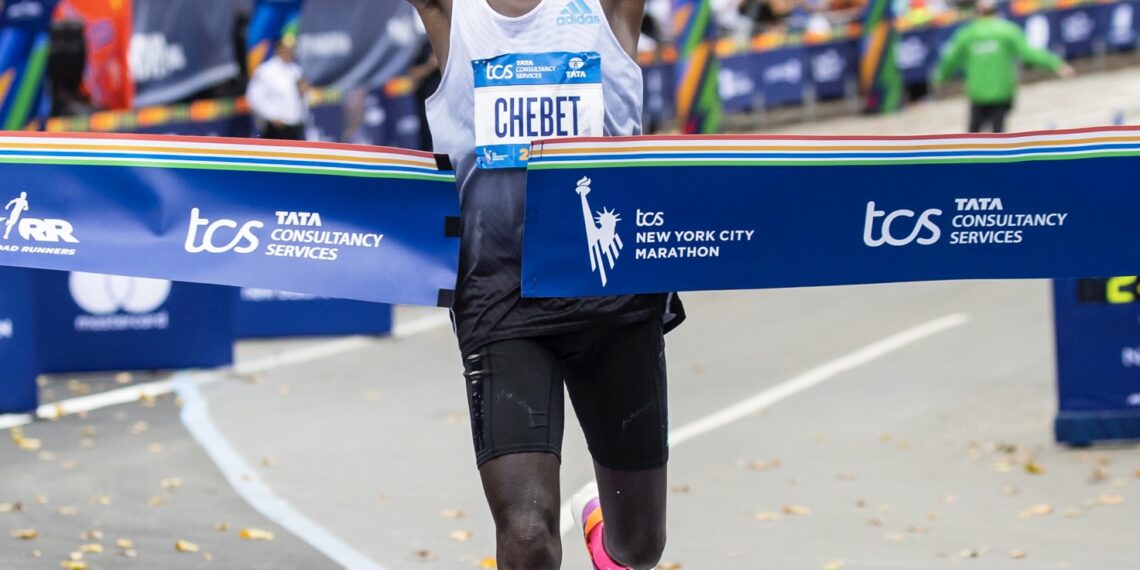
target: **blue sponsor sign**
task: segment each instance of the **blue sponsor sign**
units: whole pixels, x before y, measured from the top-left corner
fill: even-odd
[[[1068,59],[1090,56],[1094,50],[1094,40],[1104,38],[1104,30],[1100,29],[1103,24],[1103,19],[1098,17],[1099,7],[1078,7],[1056,12],[1057,23],[1064,57]]]
[[[522,275],[525,297],[590,296],[668,291],[808,286],[950,279],[1063,277],[1117,273],[1140,264],[1135,225],[1140,207],[1132,182],[1140,166],[1140,128],[1111,128],[1012,135],[985,139],[953,137],[696,137],[599,139],[537,142],[528,175]]]
[[[21,413],[33,411],[38,405],[36,346],[36,335],[34,317],[33,282],[32,271],[21,269],[0,267],[0,413]]]
[[[235,330],[238,338],[268,338],[296,336],[364,335],[378,335],[390,333],[392,326],[392,310],[390,305],[347,300],[321,298],[311,295],[262,289],[244,288],[239,291],[235,312]]]
[[[720,58],[719,63],[717,86],[723,107],[723,111],[732,113],[749,112],[758,107],[758,98],[762,97],[763,93],[759,86],[758,75],[755,68],[754,59],[748,53]]]
[[[1107,47],[1111,50],[1120,51],[1136,49],[1137,39],[1140,35],[1140,14],[1137,13],[1140,3],[1134,2],[1120,2],[1115,4],[1099,6],[1097,12],[1100,21],[1097,30],[1103,30]]]
[[[41,372],[49,373],[124,370],[153,370],[223,366],[232,363],[233,329],[233,291],[227,287],[78,272],[41,271],[36,276],[37,315]]]
[[[769,108],[792,104],[802,103],[809,78],[806,68],[805,50],[801,47],[786,47],[756,53],[752,55],[753,65],[759,75],[762,87],[765,106]]]
[[[0,265],[92,272],[295,291],[331,297],[436,306],[454,286],[458,247],[449,220],[458,214],[453,173],[440,170],[434,156],[407,150],[310,143],[274,143],[176,137],[135,138],[87,135],[84,141],[99,140],[101,144],[65,152],[37,149],[37,145],[67,145],[75,139],[8,133],[0,160],[22,160],[21,155],[32,153],[44,162],[3,164],[4,200],[9,206],[5,226],[9,231],[0,242]]]
[[[842,40],[806,47],[806,56],[809,76],[819,99],[835,99],[844,97],[847,93],[849,83],[855,80],[858,67],[858,43],[854,40]]]
[[[1102,279],[1062,280],[1054,282],[1054,306],[1055,312],[1059,411],[1055,423],[1056,440],[1082,446],[1097,441],[1140,438],[1140,302],[1140,280],[1135,275]]]

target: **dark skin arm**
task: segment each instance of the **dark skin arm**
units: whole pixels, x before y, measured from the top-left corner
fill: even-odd
[[[619,43],[631,57],[636,58],[637,43],[639,38],[641,22],[644,12],[644,0],[600,0],[606,16]],[[449,48],[450,25],[453,0],[409,0],[418,13],[425,27],[428,37],[441,68],[446,65]],[[523,15],[535,7],[540,0],[475,0],[488,2],[495,11],[510,17]]]

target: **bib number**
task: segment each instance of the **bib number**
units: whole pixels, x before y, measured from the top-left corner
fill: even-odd
[[[590,136],[601,136],[604,132],[604,104],[600,56],[594,52],[553,52],[536,54],[508,54],[472,62],[474,73],[474,119],[477,168],[525,168],[530,157],[530,143],[537,139]]]

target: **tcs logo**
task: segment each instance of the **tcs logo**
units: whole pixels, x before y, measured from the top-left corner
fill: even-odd
[[[487,80],[496,80],[513,79],[513,66],[509,64],[498,64],[496,65],[488,65],[485,72]]]
[[[900,237],[895,233],[898,229],[892,230],[892,226],[900,217],[910,220],[915,218],[915,212],[908,209],[897,210],[890,213],[876,209],[875,204],[872,200],[867,205],[863,241],[868,247],[878,247],[884,244],[895,246],[904,246],[916,241],[921,245],[929,245],[938,241],[941,235],[940,228],[932,221],[932,217],[943,214],[940,209],[927,209],[917,219],[905,237]],[[875,237],[876,224],[879,226],[879,237]],[[924,229],[929,233],[919,238]],[[883,218],[881,224],[877,224],[878,218]]]
[[[190,222],[184,248],[188,253],[224,253],[232,251],[241,254],[247,254],[256,250],[260,244],[255,231],[264,227],[264,223],[257,221],[249,221],[239,227],[237,222],[227,219],[220,219],[212,222],[208,219],[201,217],[199,208],[192,208]],[[199,239],[198,230],[205,227]]]

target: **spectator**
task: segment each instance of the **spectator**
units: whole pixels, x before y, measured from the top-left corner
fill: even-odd
[[[935,73],[934,82],[937,87],[959,68],[964,67],[967,95],[971,104],[969,124],[969,132],[978,132],[987,127],[994,132],[1004,132],[1006,114],[1012,109],[1018,81],[1017,64],[1019,58],[1033,65],[1049,69],[1063,77],[1070,77],[1074,70],[1053,53],[1029,46],[1021,29],[998,15],[994,0],[979,0],[977,7],[979,16],[956,32]]]
[[[247,92],[247,100],[254,115],[261,126],[261,137],[271,139],[305,140],[304,126],[308,113],[305,95],[309,86],[295,57],[296,38],[287,35],[277,43],[274,57],[257,67],[250,80]]]

